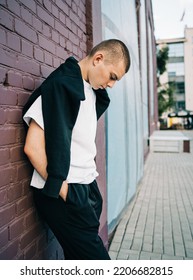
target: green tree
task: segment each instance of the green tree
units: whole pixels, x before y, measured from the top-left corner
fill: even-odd
[[[166,83],[166,88],[163,88],[163,85],[161,90],[160,91],[158,87],[158,112],[159,116],[160,116],[169,109],[173,108],[174,104],[174,99],[173,95],[175,84],[176,83],[168,83],[167,85]]]
[[[162,48],[157,50],[157,77],[158,97],[158,110],[159,116],[160,116],[169,109],[171,109],[174,105],[174,99],[173,95],[174,89],[174,83],[169,83],[162,85],[161,86],[160,79],[160,75],[161,75],[166,71],[166,67],[168,60],[168,55],[169,49],[167,45],[166,46]]]

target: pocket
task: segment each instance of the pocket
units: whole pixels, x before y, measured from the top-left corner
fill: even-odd
[[[87,185],[75,184],[69,184],[68,188],[68,192],[66,201],[66,205],[68,216],[68,222],[76,227],[82,228],[97,227],[98,229],[99,223],[99,222],[95,212],[93,208],[90,204],[89,197],[89,186]]]

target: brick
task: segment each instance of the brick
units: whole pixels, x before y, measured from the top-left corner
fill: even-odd
[[[71,29],[71,22],[70,18],[67,17],[66,20],[66,26],[67,26],[70,31]]]
[[[7,44],[9,48],[10,46],[10,48],[19,52],[21,51],[20,37],[19,36],[9,32],[7,34]]]
[[[40,48],[36,47],[34,47],[34,58],[39,61],[42,62],[44,61],[44,56],[43,52]]]
[[[57,19],[59,16],[59,11],[57,7],[56,8],[55,4],[52,3],[52,13]]]
[[[1,166],[0,175],[1,175],[0,178],[1,178],[0,183],[0,187],[7,185],[11,184],[10,183],[14,182],[14,181],[16,177],[16,170],[14,166],[5,167]]]
[[[72,43],[68,40],[66,44],[66,48],[71,54],[72,50]]]
[[[15,14],[19,16],[20,16],[20,5],[15,1],[11,0],[7,0],[7,5],[9,10],[13,12]]]
[[[78,46],[79,44],[79,40],[76,35],[75,35],[71,32],[69,32],[69,39],[73,44]]]
[[[46,50],[52,53],[53,54],[55,54],[55,44],[51,41],[40,35],[39,36],[39,43],[40,47],[41,47]]]
[[[22,54],[29,56],[31,58],[33,58],[33,44],[30,43],[22,39]]]
[[[29,90],[34,90],[35,82],[34,84],[34,79],[32,77],[28,76],[23,76],[23,88]]]
[[[10,153],[8,148],[4,148],[3,150],[1,147],[0,152],[0,165],[8,163],[10,159]]]
[[[77,4],[73,2],[72,5],[72,9],[75,13],[76,15],[78,13],[78,9]]]
[[[0,24],[6,27],[7,29],[12,30],[13,30],[13,23],[14,21],[13,16],[9,15],[11,14],[9,13],[2,8],[0,10]]]
[[[33,25],[34,29],[40,32],[42,32],[42,27],[43,29],[42,25],[43,26],[42,22],[36,17],[38,16],[33,16],[32,21],[33,21]]]
[[[7,192],[7,197],[9,202],[12,202],[21,197],[23,193],[22,184],[20,183],[16,183],[18,184],[12,184],[8,187]]]
[[[23,145],[21,146],[17,146],[10,149],[10,156],[11,162],[15,162],[17,161],[24,160],[25,156],[24,157]]]
[[[36,225],[32,228],[31,228],[21,236],[21,249],[24,249],[27,245],[31,244],[32,240],[34,240],[41,232],[41,227],[38,223],[38,225]]]
[[[30,185],[31,180],[31,176],[27,178],[22,181],[23,195],[27,195],[32,192],[32,189]],[[33,168],[31,165],[31,169],[33,172]]]
[[[76,23],[77,26],[79,26],[80,21],[77,15],[78,14],[75,14],[71,9],[70,12],[70,19],[75,23]]]
[[[84,2],[83,4],[81,0],[79,4],[79,9],[81,9],[81,11],[85,13],[86,12],[86,8]]]
[[[53,58],[53,64],[54,68],[56,68],[60,66],[60,59],[58,58]]]
[[[43,9],[39,6],[37,6],[37,14],[41,20],[45,21],[47,24],[54,28],[54,20],[52,16],[44,9]]]
[[[32,15],[26,8],[22,7],[21,8],[21,18],[26,22],[31,25],[32,25]]]
[[[39,87],[42,83],[44,80],[45,79],[35,79],[35,89]]]
[[[21,215],[22,214],[33,206],[33,201],[32,197],[28,195],[29,196],[25,196],[20,199],[16,204],[16,211],[17,215]]]
[[[1,5],[6,6],[6,0],[1,0]]]
[[[25,57],[20,56],[19,58],[18,56],[18,60],[16,65],[18,69],[28,73],[31,74],[38,76],[40,75],[40,71],[39,64],[33,60],[31,60]]]
[[[17,220],[12,222],[8,227],[9,233],[9,240],[15,239],[17,237],[23,233],[24,229],[24,217],[18,219]]]
[[[55,21],[55,29],[62,35],[66,38],[68,38],[69,31],[68,31],[66,27],[59,22],[57,21]]]
[[[36,2],[33,0],[28,1],[30,0],[26,1],[27,0],[20,0],[20,2],[21,2],[29,9],[35,13],[36,13]]]
[[[59,33],[57,31],[53,30],[52,31],[52,40],[57,43],[59,43]]]
[[[56,1],[56,5],[58,6],[60,10],[64,12],[68,15],[69,13],[69,8],[67,4],[65,3],[66,1],[65,2],[61,0],[57,0],[59,1]]]
[[[0,259],[3,260],[11,260],[15,258],[16,258],[17,254],[19,250],[19,240],[15,240],[14,242],[10,243],[9,244],[0,254]]]
[[[0,43],[4,45],[6,45],[6,32],[2,29],[0,29]]]
[[[72,1],[71,0],[67,0],[65,1],[70,8],[72,4]]]
[[[72,27],[71,31],[75,34],[77,35],[78,31],[78,29],[76,25],[76,23],[75,25],[72,21]]]
[[[6,77],[7,69],[3,68],[0,67],[0,83],[4,83],[6,79]]]
[[[30,94],[29,93],[19,92],[18,95],[18,106],[24,106],[29,98]]]
[[[7,202],[7,193],[6,189],[4,189],[0,191],[0,206],[2,206],[6,204]]]
[[[0,248],[3,248],[8,242],[8,230],[7,226],[3,228],[0,232]]]
[[[0,210],[0,218],[1,216],[0,223],[0,227],[1,227],[9,223],[10,221],[14,219],[15,215],[15,205],[9,205],[5,207]]]
[[[23,125],[21,127],[17,127],[16,130],[16,143],[17,143],[20,144],[18,143],[24,144],[24,143],[26,136],[26,135]]]
[[[19,73],[12,70],[11,70],[7,72],[7,76],[6,83],[11,86],[18,87],[20,87],[21,89],[22,85],[22,75]]]
[[[5,124],[7,117],[6,110],[5,110],[1,108],[0,109],[0,125],[3,124]],[[1,159],[0,161],[1,163]]]
[[[43,4],[44,8],[51,12],[52,12],[52,2],[49,0],[43,0]]]
[[[73,44],[73,54],[77,56],[78,54],[78,50],[77,46],[74,46]]]
[[[51,71],[52,73],[54,69],[50,67],[42,65],[41,66],[41,73],[44,78],[47,78],[51,73]]]
[[[12,51],[5,48],[6,47],[1,47],[0,50],[0,63],[1,65],[5,65],[7,66],[14,67],[15,69],[15,65],[16,59],[17,61],[16,53],[15,53]]]
[[[62,36],[60,36],[60,44],[64,49],[66,46],[66,41],[64,37]]]
[[[30,212],[29,210],[25,216],[25,228],[28,228],[33,226],[37,221],[37,213],[35,209],[32,209]]]
[[[15,143],[16,137],[16,129],[14,128],[0,128],[0,136],[1,134],[0,141],[0,145],[6,145]]]
[[[23,21],[16,19],[15,20],[15,29],[16,33],[20,34],[22,36],[30,41],[34,43],[37,43],[37,36],[36,31],[35,31],[27,25]]]
[[[45,52],[45,63],[51,66],[52,66],[52,57],[49,53]]]
[[[56,53],[57,57],[64,59],[66,58],[67,54],[65,50],[63,50],[65,49],[59,46],[56,46]]]
[[[59,13],[59,18],[63,25],[65,25],[66,17],[66,15],[62,12]]]
[[[31,169],[28,163],[23,163],[17,166],[17,180],[20,181],[29,177],[31,177],[32,173],[31,175]]]
[[[51,30],[50,26],[46,25],[48,24],[43,24],[42,33],[43,33],[45,37],[50,38],[51,38]]]

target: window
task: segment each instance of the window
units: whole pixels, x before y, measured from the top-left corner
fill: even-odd
[[[169,48],[169,57],[183,57],[184,55],[184,48],[183,43],[171,43],[173,44],[168,44]]]
[[[175,83],[176,87],[176,93],[183,94],[185,93],[185,86],[184,82],[177,82]]]
[[[185,110],[185,101],[181,101],[177,102],[176,106],[177,104],[177,109],[180,110]]]
[[[184,63],[169,63],[167,66],[168,75],[170,73],[175,73],[176,76],[184,76]]]

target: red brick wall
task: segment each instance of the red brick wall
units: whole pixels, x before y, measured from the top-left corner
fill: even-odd
[[[84,57],[87,51],[87,42],[89,42],[89,48],[92,41],[92,37],[89,19],[86,20],[86,13],[89,14],[90,1],[82,0],[0,0],[0,259],[53,259],[62,258],[61,248],[57,243],[51,232],[41,223],[33,206],[33,201],[31,192],[29,187],[30,177],[32,170],[23,153],[23,146],[25,136],[21,116],[22,108],[31,93],[43,80],[52,71],[70,55],[74,55],[78,59]],[[87,36],[87,27],[89,27],[89,33],[90,37]]]

